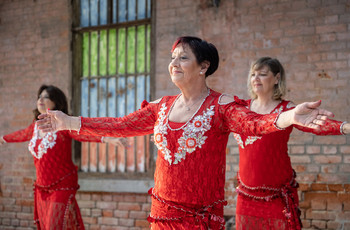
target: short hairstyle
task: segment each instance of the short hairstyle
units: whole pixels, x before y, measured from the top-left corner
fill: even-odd
[[[219,63],[219,57],[218,52],[216,48],[213,44],[209,43],[208,42],[197,37],[187,36],[184,36],[177,38],[172,47],[171,53],[172,52],[173,52],[177,45],[181,43],[181,44],[185,44],[189,46],[191,50],[194,54],[196,58],[198,64],[200,64],[205,61],[208,61],[210,64],[208,69],[205,74],[205,78],[206,77],[212,74],[217,70]]]
[[[285,97],[286,91],[286,82],[285,71],[283,67],[280,62],[276,59],[269,57],[262,57],[257,60],[251,64],[250,70],[249,72],[247,84],[248,88],[248,92],[250,96],[253,100],[257,98],[257,96],[254,92],[251,86],[251,80],[252,72],[258,70],[259,70],[266,66],[273,74],[275,77],[279,72],[280,76],[278,83],[274,86],[274,90],[273,99],[277,100],[281,100],[284,95]]]
[[[39,89],[38,91],[37,98],[39,98],[41,94],[45,89],[49,96],[49,99],[54,102],[55,105],[54,110],[59,110],[67,114],[68,114],[68,106],[67,99],[64,93],[58,88],[52,85],[42,85]],[[37,108],[33,110],[33,112],[36,120],[39,118],[37,118],[40,113]]]

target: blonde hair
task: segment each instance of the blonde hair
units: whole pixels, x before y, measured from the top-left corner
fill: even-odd
[[[258,70],[259,70],[266,66],[273,74],[275,76],[280,73],[280,77],[277,84],[274,86],[274,90],[273,99],[277,100],[281,100],[284,95],[285,97],[286,91],[286,81],[285,72],[283,67],[279,61],[270,57],[262,57],[257,60],[251,64],[251,65],[248,77],[247,85],[249,94],[252,99],[256,99],[258,97],[257,96],[254,92],[251,85],[251,80],[252,72]]]

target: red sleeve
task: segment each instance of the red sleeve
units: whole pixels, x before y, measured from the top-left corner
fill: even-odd
[[[235,98],[235,102],[230,103],[226,105],[222,105],[219,107],[219,111],[223,118],[224,122],[224,126],[228,131],[249,136],[259,136],[281,130],[277,127],[275,123],[279,115],[278,113],[272,114],[262,115],[251,111],[244,106],[246,105],[240,104]]]
[[[70,137],[77,141],[84,142],[101,142],[101,140],[102,136],[83,135],[78,134],[76,131],[66,131]]]
[[[293,125],[293,127],[294,127],[301,131],[306,132],[312,133],[318,135],[342,135],[341,127],[343,123],[343,122],[330,119],[327,119],[324,125],[320,126],[320,129],[314,129],[297,125]],[[295,108],[295,106],[291,106],[289,107],[284,109],[284,111],[287,111],[291,109]]]
[[[343,122],[330,119],[327,119],[324,125],[320,126],[320,129],[313,129],[296,125],[294,125],[292,126],[304,132],[309,132],[318,135],[342,135],[341,127],[343,123]]]
[[[153,133],[153,129],[157,118],[158,104],[150,103],[149,105],[139,110],[124,117],[118,118],[111,118],[107,117],[103,118],[81,118],[81,128],[79,132],[80,134],[89,135],[120,137],[140,136],[149,134]]]
[[[27,128],[20,130],[14,132],[3,136],[3,139],[7,142],[11,143],[12,142],[22,142],[29,141],[32,137],[34,129],[35,123],[34,121],[33,123],[28,126]]]

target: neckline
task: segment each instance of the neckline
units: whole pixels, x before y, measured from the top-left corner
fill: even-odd
[[[278,104],[268,113],[266,114],[270,114],[274,111],[280,106],[283,101],[284,100],[280,100]],[[253,99],[251,99],[249,105],[249,110],[256,113],[256,112],[251,110],[251,106],[253,101],[255,100]],[[259,112],[258,114],[260,114]]]
[[[208,92],[206,96],[203,100],[199,107],[197,109],[192,115],[186,122],[179,122],[169,121],[169,115],[171,112],[176,102],[182,94],[182,93],[177,96],[170,108],[166,116],[166,125],[170,130],[175,131],[182,129],[184,127],[191,121],[201,108],[204,103],[209,95],[211,94],[211,91],[208,87]],[[177,128],[171,128],[169,124],[169,122],[179,124],[184,124]]]

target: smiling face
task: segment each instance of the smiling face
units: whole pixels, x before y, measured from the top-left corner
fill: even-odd
[[[198,63],[196,58],[194,54],[187,44],[183,44],[179,43],[175,48],[172,53],[172,57],[171,55],[172,60],[169,64],[169,65],[168,69],[172,80],[174,84],[183,83],[189,83],[197,78],[201,75],[202,67]]]
[[[41,94],[39,96],[37,102],[37,107],[38,111],[42,114],[45,114],[48,108],[49,109],[53,109],[55,108],[55,104],[49,97],[49,95],[47,91],[45,90],[43,90]]]
[[[253,92],[257,95],[263,96],[270,95],[272,96],[274,93],[275,85],[278,84],[279,76],[277,73],[276,77],[270,70],[268,66],[263,66],[263,67],[259,69],[255,69],[251,71],[250,80],[251,87]]]

